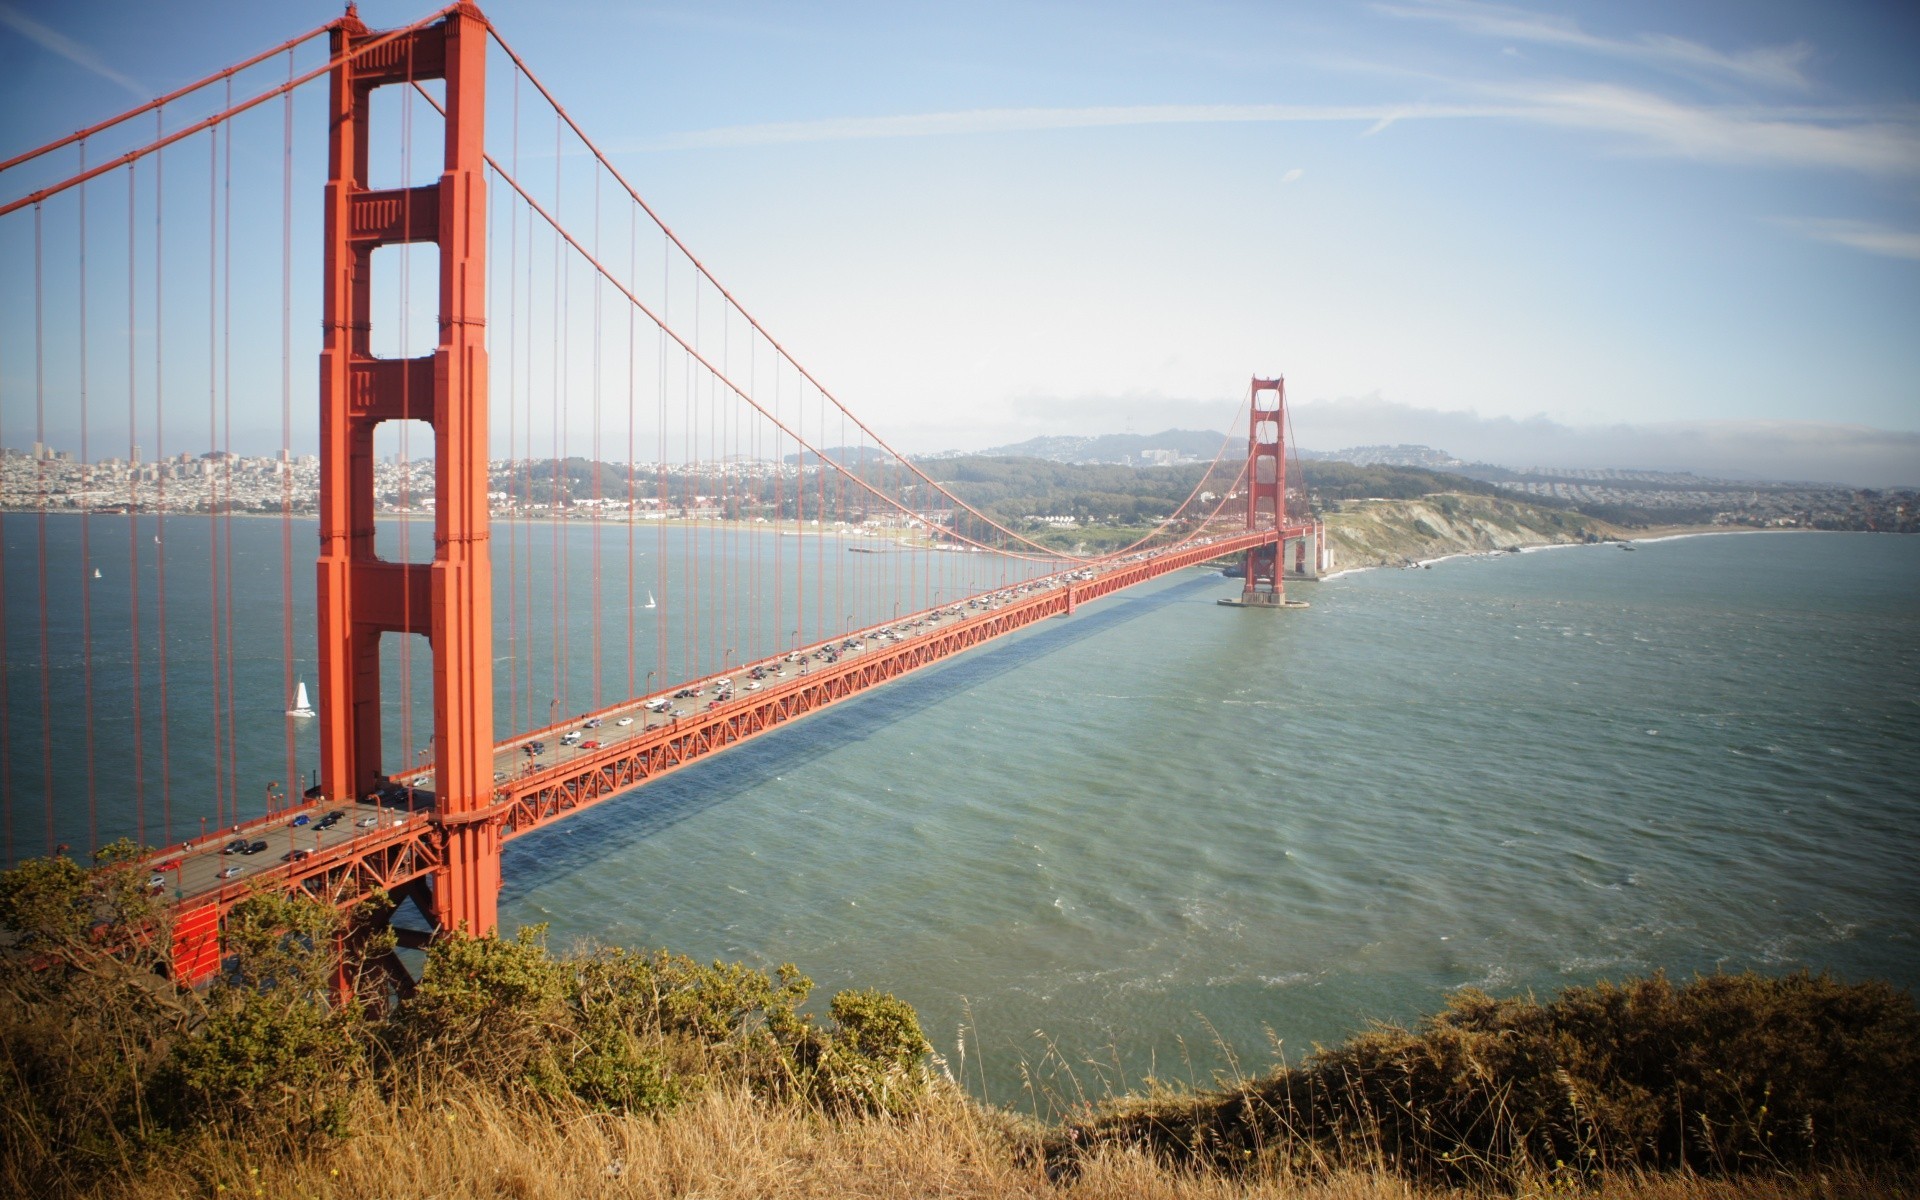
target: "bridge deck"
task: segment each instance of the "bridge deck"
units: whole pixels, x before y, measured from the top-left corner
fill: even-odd
[[[498,820],[504,841],[547,826],[583,808],[842,699],[1128,586],[1277,539],[1276,531],[1262,531],[1131,557],[1099,570],[1085,569],[979,596],[734,670],[730,699],[716,697],[716,677],[683,683],[499,743],[495,750],[496,786],[494,805],[465,819]],[[313,803],[163,852],[153,864],[161,885],[182,912],[210,908],[219,913],[260,887],[298,889],[339,904],[355,903],[377,889],[396,890],[441,866],[443,822],[434,812],[431,770],[397,776],[385,796],[352,803]],[[596,717],[601,725],[582,732],[581,745],[561,745],[560,734]],[[266,848],[252,855],[222,853],[230,841],[266,842]],[[522,747],[535,740],[546,742],[544,752],[531,758]],[[342,814],[330,830],[315,827],[322,816]],[[764,676],[754,690],[746,689],[757,666]],[[665,698],[665,712],[650,712],[646,704]],[[698,688],[698,695],[675,698],[675,693]]]

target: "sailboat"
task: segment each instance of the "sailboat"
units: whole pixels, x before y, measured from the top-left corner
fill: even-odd
[[[654,595],[649,589],[648,594],[648,601],[644,607],[647,609],[656,609],[656,604]]]
[[[100,570],[96,567],[93,572],[93,579],[98,579],[102,578]]]
[[[303,679],[297,683],[293,706],[286,710],[286,715],[292,717],[312,717],[316,715],[315,710],[311,707]]]

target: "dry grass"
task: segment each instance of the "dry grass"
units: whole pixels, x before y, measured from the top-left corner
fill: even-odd
[[[1304,1200],[1438,1200],[1442,1197],[1585,1195],[1650,1200],[1789,1200],[1912,1195],[1916,1179],[1843,1171],[1792,1177],[1711,1180],[1682,1175],[1619,1178],[1579,1192],[1543,1181],[1496,1193],[1426,1189],[1383,1171],[1342,1171],[1314,1179],[1231,1179],[1168,1169],[1137,1151],[1109,1151],[1093,1157],[1073,1179],[1050,1182],[1036,1152],[1040,1130],[944,1091],[914,1115],[830,1119],[803,1105],[765,1101],[738,1090],[712,1090],[665,1117],[620,1116],[576,1106],[512,1107],[488,1092],[454,1083],[435,1100],[361,1108],[356,1135],[288,1148],[203,1134],[139,1174],[110,1181],[98,1194],[113,1198],[361,1200],[367,1198],[433,1197],[437,1200],[609,1200],[637,1197],[697,1197],[703,1200],[950,1197],[989,1200],[1047,1197],[1051,1200],[1227,1200],[1231,1198],[1289,1197]]]
[[[1414,1031],[1384,1026],[1232,1088],[1047,1097],[1062,1123],[1047,1125],[974,1102],[933,1064],[912,1009],[878,992],[842,991],[819,1017],[800,1011],[811,985],[800,973],[602,949],[550,956],[539,936],[442,940],[409,997],[368,989],[365,1005],[332,1003],[334,910],[264,896],[228,916],[233,973],[205,995],[171,992],[117,945],[99,946],[91,921],[102,896],[145,897],[137,871],[92,874],[47,864],[0,874],[0,925],[32,936],[0,957],[0,1197],[194,1197],[206,1200],[651,1197],[1314,1198],[1365,1200],[1607,1195],[1658,1200],[1920,1196],[1920,1007],[1886,983],[1842,984],[1824,977],[1714,976],[1677,986],[1661,977],[1569,990],[1549,1003],[1461,994]]]

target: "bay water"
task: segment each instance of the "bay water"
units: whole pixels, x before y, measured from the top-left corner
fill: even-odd
[[[1920,538],[1772,532],[1562,549],[1352,574],[1292,589],[1311,608],[1267,613],[1216,606],[1238,584],[1196,570],[1135,588],[850,701],[507,846],[502,925],[544,922],[556,947],[587,940],[804,969],[824,993],[878,986],[914,1003],[948,1066],[988,1099],[1039,1109],[1160,1078],[1204,1083],[1220,1071],[1257,1069],[1383,1019],[1411,1020],[1460,987],[1547,994],[1566,985],[1651,971],[1810,970],[1920,982]],[[160,817],[153,632],[143,644],[142,796],[129,776],[130,648],[113,568],[149,535],[93,520],[89,536],[103,569],[89,635],[70,604],[50,608],[42,673],[37,518],[9,514],[4,522],[7,835],[13,857],[141,829],[150,844],[197,832],[200,816],[257,815],[264,781],[311,769],[312,722],[287,724],[282,693],[280,522],[234,521],[234,745],[221,807],[210,798],[210,587],[205,572],[170,571],[167,815]],[[294,530],[296,671],[312,679],[311,524]],[[606,700],[621,696],[628,672],[686,665],[646,660],[661,631],[646,628],[634,648],[608,630]],[[47,518],[49,571],[78,577],[77,519]],[[190,564],[211,523],[169,518],[167,539]],[[77,645],[93,641],[92,755]],[[738,649],[708,632],[692,656],[699,671]],[[502,707],[523,718],[543,706],[503,684]],[[646,566],[684,595],[686,561]],[[624,577],[624,540],[612,540],[602,577]],[[424,743],[425,733],[390,725],[389,745]],[[557,590],[530,590],[537,627]],[[527,545],[523,564],[550,561],[545,542]]]

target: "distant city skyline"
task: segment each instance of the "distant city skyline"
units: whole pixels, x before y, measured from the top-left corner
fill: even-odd
[[[956,11],[858,3],[804,12],[766,3],[660,7],[494,0],[484,11],[638,188],[751,311],[853,410],[909,453],[978,449],[1035,435],[1154,427],[1225,428],[1251,374],[1286,374],[1300,442],[1320,450],[1377,441],[1426,442],[1467,458],[1895,485],[1920,482],[1920,84],[1920,9],[1790,1],[1733,6],[1396,0],[1328,6],[973,5]],[[42,143],[334,17],[337,3],[200,4],[191,18],[122,0],[0,1],[0,156]],[[278,446],[279,347],[258,354],[243,340],[233,371],[269,399],[235,418],[233,449],[264,453]],[[0,386],[10,407],[33,390],[32,315],[17,286],[0,295]],[[296,452],[312,450],[312,358],[295,359]],[[418,19],[424,6],[369,0],[359,14],[376,28]],[[71,449],[70,404],[53,405],[46,440]],[[279,176],[242,199],[278,213]],[[296,331],[307,334],[313,299],[297,296]]]

